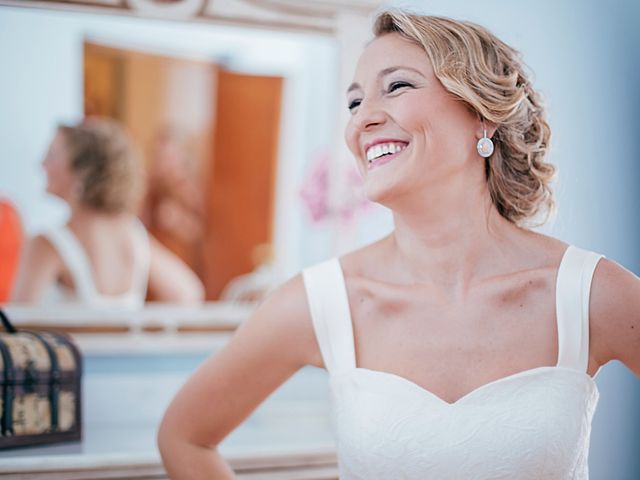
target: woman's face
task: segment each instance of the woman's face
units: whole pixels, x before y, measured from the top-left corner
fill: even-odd
[[[68,149],[63,132],[57,131],[49,147],[43,162],[43,167],[47,176],[47,186],[46,191],[65,200],[69,200],[77,182],[77,180],[71,169]]]
[[[351,117],[344,134],[348,145],[354,155],[359,169],[364,178],[366,195],[369,199],[381,203],[393,203],[391,199],[427,189],[445,188],[467,168],[480,166],[475,148],[481,121],[462,102],[447,91],[435,76],[428,56],[421,47],[402,38],[399,34],[392,33],[376,38],[366,47],[357,65],[353,84],[348,88],[347,99]]]

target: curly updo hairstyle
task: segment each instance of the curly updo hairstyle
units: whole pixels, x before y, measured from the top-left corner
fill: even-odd
[[[430,59],[434,73],[445,89],[465,102],[469,108],[497,127],[492,139],[495,146],[494,154],[485,161],[486,176],[492,201],[501,215],[512,223],[523,226],[542,215],[539,225],[547,220],[554,207],[553,195],[550,184],[555,174],[555,166],[545,162],[545,155],[549,147],[550,131],[540,96],[531,86],[518,52],[500,40],[486,29],[470,22],[453,20],[445,17],[425,16],[390,10],[381,13],[374,23],[374,35],[379,37],[389,33],[396,33],[423,48]]]
[[[142,166],[137,150],[123,128],[115,120],[104,118],[90,118],[75,126],[60,125],[57,130],[62,133],[68,151],[70,168],[80,179],[79,201],[84,205],[102,212],[111,213],[132,212],[136,210],[142,195]]]

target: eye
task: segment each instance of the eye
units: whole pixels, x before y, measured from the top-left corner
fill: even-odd
[[[391,93],[399,89],[407,87],[412,88],[413,88],[413,85],[405,81],[395,81],[390,84],[388,88],[388,93]]]
[[[362,103],[360,99],[354,99],[348,103],[348,108],[351,112]]]

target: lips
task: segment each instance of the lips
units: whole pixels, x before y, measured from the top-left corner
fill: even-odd
[[[408,146],[408,142],[394,139],[380,139],[365,145],[365,153],[368,163],[368,170],[387,163],[393,159]]]

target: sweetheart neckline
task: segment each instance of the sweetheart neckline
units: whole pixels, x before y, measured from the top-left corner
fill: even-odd
[[[593,377],[586,373],[575,369],[555,365],[557,366],[544,366],[536,367],[524,370],[505,376],[496,379],[483,384],[473,389],[452,402],[447,401],[430,390],[404,377],[394,373],[360,367],[353,368],[340,373],[347,374],[350,372],[362,372],[381,376],[394,379],[408,385],[422,394],[430,397],[442,404],[448,407],[454,407],[481,392],[494,386],[510,381],[538,373],[563,371],[570,372],[577,374],[590,383],[597,391],[597,385]]]

